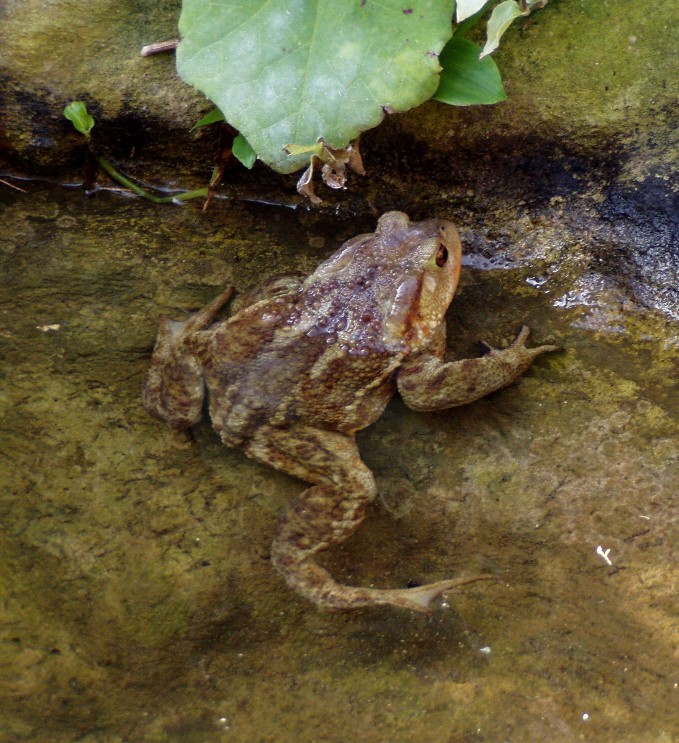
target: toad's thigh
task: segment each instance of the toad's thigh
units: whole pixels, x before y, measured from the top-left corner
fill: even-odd
[[[372,500],[375,493],[375,483],[372,473],[362,461],[353,436],[306,426],[298,426],[287,429],[279,428],[261,429],[244,448],[245,453],[250,457],[309,483],[331,486],[345,492],[347,496],[360,494],[362,500]]]

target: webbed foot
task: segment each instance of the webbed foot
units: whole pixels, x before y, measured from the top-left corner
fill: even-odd
[[[433,601],[446,592],[477,581],[494,580],[495,576],[488,574],[480,574],[475,576],[440,581],[416,587],[404,589],[389,589],[381,590],[377,589],[373,591],[376,599],[375,603],[391,605],[422,613],[431,614]]]
[[[526,343],[530,334],[529,326],[523,325],[514,341],[506,349],[498,349],[483,341],[479,343],[483,355],[499,355],[510,356],[523,363],[529,364],[538,356],[544,353],[550,352],[563,351],[563,347],[557,345],[547,344],[532,348],[527,348]]]
[[[158,336],[154,347],[147,379],[143,393],[143,405],[150,414],[176,428],[186,428],[200,421],[205,390],[202,369],[191,343],[193,335],[209,327],[217,313],[233,294],[233,287],[228,287],[225,291],[185,321],[174,321],[164,315],[159,318]]]

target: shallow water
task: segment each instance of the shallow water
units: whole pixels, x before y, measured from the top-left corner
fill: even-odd
[[[343,222],[330,234],[327,219],[283,208],[218,202],[206,216],[195,205],[163,208],[107,194],[88,199],[78,192],[39,190],[27,195],[3,194],[1,318],[2,386],[0,544],[0,741],[304,742],[385,741],[673,741],[679,739],[679,442],[676,326],[623,298],[611,280],[564,265],[530,263],[483,271],[471,256],[449,315],[450,346],[463,355],[474,355],[476,341],[505,342],[527,321],[536,341],[558,341],[567,351],[542,358],[516,385],[470,406],[437,414],[415,414],[395,399],[379,422],[359,435],[362,454],[379,479],[380,498],[357,534],[322,560],[337,577],[360,584],[397,586],[489,570],[499,578],[451,593],[430,618],[386,608],[336,615],[319,613],[288,589],[269,564],[268,550],[278,511],[304,487],[222,446],[206,423],[189,433],[175,433],[147,416],[140,404],[140,392],[161,311],[179,316],[211,299],[228,282],[241,289],[267,274],[294,269],[310,270],[344,239],[372,225]]]

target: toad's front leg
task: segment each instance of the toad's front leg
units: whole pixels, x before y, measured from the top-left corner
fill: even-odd
[[[375,484],[372,474],[360,458],[353,437],[333,432],[300,426],[289,429],[269,429],[258,434],[244,450],[248,455],[304,480],[315,484],[302,493],[283,515],[272,545],[272,561],[291,587],[322,609],[337,611],[388,604],[424,613],[430,612],[432,601],[444,592],[473,581],[491,579],[486,575],[445,580],[413,588],[395,589],[376,589],[344,585],[337,582],[312,559],[319,552],[345,540],[353,533],[363,520],[365,506],[375,498]]]
[[[143,394],[143,405],[149,413],[176,428],[190,427],[200,420],[204,395],[203,371],[192,347],[199,333],[209,327],[217,313],[233,294],[233,288],[229,287],[210,303],[184,321],[174,321],[165,316],[160,316],[158,333]]]
[[[526,371],[536,357],[544,353],[561,350],[557,345],[544,345],[528,349],[525,344],[529,334],[529,328],[524,326],[513,343],[506,349],[492,349],[483,357],[445,363],[436,353],[424,353],[407,358],[398,372],[397,385],[404,402],[411,408],[418,411],[428,411],[439,410],[469,403],[510,384]]]

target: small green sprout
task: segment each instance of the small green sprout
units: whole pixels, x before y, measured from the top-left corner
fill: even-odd
[[[233,154],[246,168],[251,169],[257,159],[257,155],[247,140],[242,134],[238,134],[235,138],[232,147]]]
[[[74,101],[65,107],[64,112],[64,116],[73,123],[76,130],[89,138],[91,130],[94,126],[95,122],[91,115],[88,112],[85,104],[81,101]]]
[[[208,196],[208,188],[203,188],[168,196],[157,196],[146,191],[120,172],[104,158],[92,152],[100,167],[119,183],[138,195],[155,203],[164,203],[179,202]],[[88,138],[91,152],[92,148],[90,137],[91,131],[95,124],[95,120],[88,112],[85,104],[81,101],[74,101],[65,107],[63,113],[66,118],[72,122],[76,130]]]
[[[232,150],[233,155],[248,169],[252,168],[257,158],[257,155],[247,140],[242,134],[238,134],[233,141]],[[203,117],[192,127],[191,131],[211,124],[225,121],[224,115],[219,108],[215,108]]]

